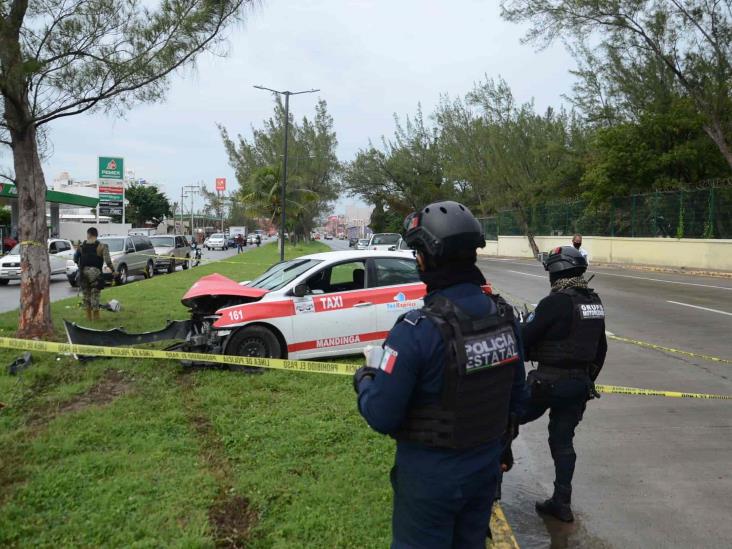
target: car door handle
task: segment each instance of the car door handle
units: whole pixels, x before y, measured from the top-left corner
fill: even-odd
[[[371,302],[360,302],[356,304],[355,303],[354,308],[358,308],[365,307],[373,305],[373,303]]]

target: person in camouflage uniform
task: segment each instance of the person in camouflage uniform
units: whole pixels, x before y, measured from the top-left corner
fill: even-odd
[[[74,261],[79,265],[80,279],[80,285],[83,292],[83,305],[86,311],[87,320],[99,320],[99,299],[101,290],[104,286],[104,281],[102,270],[104,263],[114,273],[114,267],[109,252],[108,246],[97,240],[98,232],[96,228],[92,227],[87,230],[87,239],[78,248],[75,254]]]

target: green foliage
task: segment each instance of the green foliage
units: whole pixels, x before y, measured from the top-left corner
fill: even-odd
[[[414,118],[407,117],[403,124],[395,117],[396,128],[392,140],[382,139],[382,145],[380,149],[372,145],[358,152],[355,159],[345,167],[343,177],[345,188],[351,193],[360,197],[371,204],[379,205],[402,219],[408,214],[433,201],[454,198],[456,189],[452,182],[446,180],[444,176],[437,130],[426,125],[419,106]],[[377,214],[376,223],[382,223]]]
[[[286,202],[287,230],[298,237],[308,237],[314,226],[316,219],[328,212],[331,204],[338,197],[340,164],[336,156],[337,139],[333,126],[333,118],[328,114],[326,101],[320,100],[317,105],[314,120],[303,117],[302,122],[296,122],[290,113],[288,148],[288,176]],[[223,126],[219,127],[226,151],[240,187],[236,197],[252,214],[267,218],[276,222],[281,212],[281,174],[285,116],[284,107],[280,99],[276,97],[274,115],[263,123],[263,128],[252,128],[252,139],[247,139],[240,135],[234,140]]]
[[[166,195],[162,193],[152,186],[133,184],[125,189],[125,197],[130,203],[126,213],[127,218],[137,227],[142,227],[148,222],[156,225],[160,223],[164,217],[171,215],[171,207]]]
[[[682,95],[691,101],[702,118],[702,129],[732,168],[732,63],[729,53],[732,46],[732,3],[728,0],[717,2],[701,2],[697,0],[683,0],[671,2],[656,2],[632,0],[501,0],[502,15],[510,21],[531,23],[527,38],[543,45],[558,39],[574,45],[574,52],[580,61],[578,95],[581,105],[596,119],[611,123],[615,116],[626,118],[637,116],[639,109],[663,95]]]
[[[174,362],[121,359],[92,361],[81,364],[70,358],[33,352],[33,366],[17,378],[0,371],[0,392],[5,407],[0,414],[0,502],[0,546],[157,546],[212,547],[226,542],[217,536],[209,510],[222,498],[245,497],[252,507],[253,527],[247,547],[383,547],[389,544],[391,499],[388,471],[393,462],[393,441],[371,431],[358,414],[349,377],[270,371],[256,377],[225,370],[189,370]],[[216,272],[239,280],[253,278],[278,259],[277,246],[269,245],[210,265],[104,290],[103,299],[116,298],[125,308],[115,315],[103,313],[100,329],[123,325],[131,332],[158,328],[169,318],[186,318],[179,298],[201,276]],[[83,313],[72,298],[53,303],[55,317],[83,323]],[[327,249],[318,242],[296,247],[286,246],[287,258]],[[17,312],[0,314],[0,336],[15,331]],[[103,381],[118,378],[125,384],[105,391]],[[0,363],[8,364],[18,353],[2,350]],[[64,338],[60,320],[55,326],[58,339]]]

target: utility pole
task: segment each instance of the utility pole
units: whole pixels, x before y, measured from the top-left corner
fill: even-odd
[[[287,174],[288,150],[289,116],[289,99],[291,95],[296,95],[310,93],[314,93],[320,91],[319,89],[314,89],[295,92],[287,91],[280,91],[255,84],[255,88],[269,91],[275,94],[285,96],[285,114],[284,145],[283,172],[281,190],[281,209],[280,232],[280,261],[284,261],[285,233],[286,211],[286,196]]]
[[[191,221],[190,226],[191,236],[194,237],[194,197],[199,191],[200,186],[196,185],[187,185],[183,186],[181,196],[181,205],[183,202],[184,196],[190,196],[191,200]],[[183,218],[181,210],[181,220]]]

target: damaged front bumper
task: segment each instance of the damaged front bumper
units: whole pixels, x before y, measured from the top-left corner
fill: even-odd
[[[169,321],[166,327],[160,330],[140,333],[128,333],[122,327],[109,330],[101,330],[79,326],[75,323],[64,320],[64,325],[69,343],[76,344],[117,347],[126,346],[131,346],[162,341],[181,340],[186,340],[192,328],[192,320],[178,321]]]

